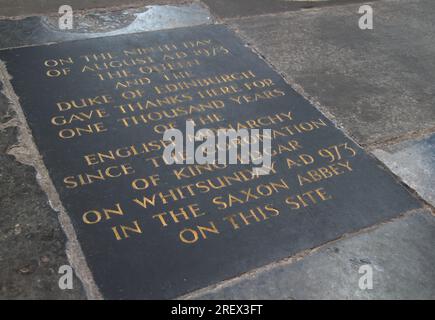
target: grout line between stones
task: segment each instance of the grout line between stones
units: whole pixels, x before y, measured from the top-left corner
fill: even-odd
[[[47,170],[37,149],[21,108],[19,101],[10,83],[11,77],[7,72],[5,64],[0,61],[0,80],[3,84],[3,92],[16,112],[16,117],[0,125],[0,131],[10,127],[17,127],[19,131],[17,144],[9,149],[8,153],[14,155],[17,162],[35,167],[38,182],[46,194],[52,207],[59,215],[59,220],[68,240],[66,249],[68,258],[82,282],[89,299],[102,299],[102,295],[94,282],[77,239],[75,232],[69,217],[61,203],[57,192],[48,174]],[[399,184],[403,185],[413,196],[423,203],[423,207],[405,212],[394,218],[348,234],[344,234],[339,238],[325,243],[317,247],[305,250],[292,256],[250,271],[231,279],[225,280],[217,284],[188,293],[178,299],[188,299],[206,292],[210,292],[226,286],[245,278],[278,266],[290,264],[316,252],[321,249],[343,239],[370,231],[382,225],[412,214],[423,209],[428,209],[435,217],[435,208],[418,196],[415,191],[411,188],[373,156],[369,151],[409,140],[417,139],[435,133],[435,127],[416,131],[399,136],[361,144],[357,143],[333,115],[316,100],[308,96],[304,89],[293,80],[281,72],[269,61],[260,52],[241,32],[238,28],[228,23],[236,19],[247,19],[259,16],[252,16],[241,18],[222,19],[211,14],[210,9],[209,11],[216,24],[223,24],[235,32],[245,46],[247,46],[283,78],[285,82],[314,106],[351,140],[365,150],[367,154],[383,165],[383,170],[387,170]],[[127,8],[127,6],[120,6],[112,11]],[[194,0],[193,2],[199,2],[208,9],[207,5],[199,1]],[[279,14],[294,13],[290,11]],[[270,14],[261,16],[271,16],[276,14]],[[321,8],[309,9],[313,11]],[[105,8],[100,10],[110,11]]]
[[[419,196],[417,192],[403,181],[402,178],[393,173],[387,166],[370,152],[371,148],[366,144],[359,143],[338,119],[333,115],[316,99],[307,94],[301,85],[297,84],[295,80],[279,70],[271,61],[261,53],[261,50],[251,43],[249,38],[243,35],[243,34],[236,26],[225,23],[223,23],[240,38],[241,42],[253,52],[273,70],[281,76],[288,85],[292,88],[311,104],[339,130],[350,140],[357,145],[373,160],[377,163],[380,168],[390,174],[395,182],[403,187],[416,199],[422,204],[422,206],[428,209],[433,213],[435,212],[434,207],[425,200]],[[422,136],[423,131],[415,131],[415,133],[408,133],[402,136],[388,139],[392,145],[394,141],[401,141],[408,137]],[[424,131],[425,134],[429,134],[435,130],[435,127]]]
[[[230,285],[239,281],[253,276],[279,266],[286,265],[296,262],[330,245],[340,241],[360,234],[369,232],[383,225],[413,214],[422,210],[426,210],[430,212],[432,216],[435,216],[435,208],[428,203],[418,195],[416,191],[412,189],[372,154],[368,152],[364,146],[355,141],[349,133],[345,130],[343,126],[339,124],[335,117],[331,114],[316,100],[310,97],[301,86],[297,84],[285,74],[281,72],[264,56],[260,52],[235,26],[227,24],[225,20],[215,20],[224,24],[238,36],[244,45],[252,50],[263,61],[283,78],[285,82],[314,106],[335,125],[337,129],[342,131],[346,136],[365,151],[368,156],[378,163],[380,168],[388,172],[396,182],[401,185],[409,192],[411,196],[417,199],[422,205],[422,207],[403,212],[393,218],[353,232],[344,234],[338,238],[327,242],[319,246],[302,251],[294,255],[249,271],[230,279],[222,281],[216,284],[190,292],[177,298],[178,299],[193,299],[205,293],[209,293]]]
[[[201,295],[215,292],[220,289],[225,288],[244,280],[254,277],[258,274],[266,272],[276,268],[290,265],[299,261],[315,253],[339,242],[356,236],[361,234],[370,232],[382,226],[415,214],[425,209],[423,208],[417,208],[404,212],[393,218],[353,232],[346,233],[335,239],[324,243],[316,247],[310,248],[297,253],[289,257],[281,259],[260,267],[252,269],[235,277],[217,283],[191,292],[178,297],[176,299],[181,300],[200,299]]]

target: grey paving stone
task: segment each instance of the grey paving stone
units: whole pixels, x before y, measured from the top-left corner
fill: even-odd
[[[7,122],[13,118],[14,113],[11,109],[9,105],[9,103],[6,97],[2,94],[1,95],[2,88],[2,84],[0,81],[0,125]]]
[[[6,97],[1,92],[3,86],[0,82],[0,244],[0,299],[82,299],[86,297],[80,281],[74,276],[73,290],[61,290],[58,285],[59,276],[58,271],[60,266],[69,264],[65,253],[66,239],[58,220],[56,212],[50,208],[47,197],[38,185],[34,168],[17,162],[13,156],[7,154],[9,148],[17,143],[18,128],[14,126],[4,126],[8,121],[13,119],[15,115]]]
[[[6,48],[40,44],[109,36],[146,31],[184,27],[211,23],[213,21],[208,10],[204,6],[197,3],[193,3],[180,6],[164,5],[149,6],[145,8],[136,8],[120,10],[102,11],[88,11],[74,15],[74,28],[71,30],[59,30],[57,17],[49,16],[34,16],[16,20],[0,20],[0,48]]]
[[[193,299],[435,299],[435,251],[433,247],[435,236],[435,218],[430,212],[422,210],[382,225],[377,228],[331,244],[294,263],[286,263],[231,282],[215,289],[195,294],[187,297]],[[359,267],[369,264],[373,270],[373,290],[361,290],[358,285],[360,277]]]
[[[36,181],[36,174],[33,168],[19,163],[12,156],[5,154],[6,150],[16,142],[17,127],[10,127],[0,131],[0,271],[0,299],[84,299],[85,295],[79,280],[75,277],[72,290],[61,290],[58,285],[59,276],[58,271],[59,267],[68,264],[65,252],[65,244],[66,240],[57,218],[57,214],[49,206],[46,195],[40,189]]]
[[[101,8],[119,6],[134,6],[132,5],[141,6],[155,4],[165,4],[169,3],[178,4],[186,3],[187,2],[192,2],[188,0],[123,0],[122,2],[118,0],[76,0],[72,1],[58,0],[0,0],[0,16],[15,16],[24,15],[47,14],[57,13],[60,6],[63,5],[68,4],[72,6],[74,10],[79,10],[97,8]]]
[[[432,205],[435,206],[435,133],[430,136],[419,140],[407,141],[383,148],[374,150],[375,156],[385,163],[388,168],[398,176],[408,185],[419,193],[419,195]]]
[[[358,26],[358,5],[338,6],[316,10],[283,13],[272,18],[268,16],[231,20],[231,24],[256,48],[294,83],[302,87],[307,96],[316,100],[355,138],[360,142],[366,144],[405,134],[411,131],[427,129],[435,127],[435,109],[433,105],[435,93],[435,58],[435,26],[432,21],[435,14],[435,2],[431,0],[400,0],[396,1],[380,1],[372,4],[374,11],[374,30],[360,30]]]
[[[289,183],[284,194],[274,194],[269,200],[277,217],[262,224],[251,225],[253,216],[263,205],[257,182],[247,181],[241,185],[229,188],[226,194],[212,191],[202,196],[193,188],[192,194],[200,207],[209,209],[210,216],[195,220],[197,225],[206,225],[210,219],[215,220],[222,237],[214,238],[194,246],[187,246],[179,241],[177,228],[162,235],[161,225],[148,223],[137,206],[137,191],[126,190],[126,186],[132,178],[112,181],[103,185],[85,181],[86,189],[70,187],[64,177],[91,170],[81,161],[76,161],[75,156],[90,154],[96,150],[109,150],[124,145],[141,145],[144,136],[153,136],[152,127],[137,126],[124,131],[117,123],[118,115],[104,123],[115,130],[111,133],[79,139],[69,145],[65,140],[52,138],[59,135],[59,128],[45,125],[53,116],[52,108],[34,108],[34,100],[43,106],[55,105],[59,101],[69,101],[71,96],[92,95],[88,88],[113,89],[107,82],[103,87],[97,75],[84,77],[72,69],[70,78],[51,81],[45,76],[47,70],[39,63],[48,57],[70,55],[73,60],[89,52],[113,52],[114,56],[120,56],[123,49],[136,48],[144,44],[154,47],[162,43],[185,43],[193,39],[211,39],[224,48],[232,54],[212,59],[205,57],[193,71],[204,78],[218,72],[226,74],[237,71],[248,70],[259,79],[270,79],[283,93],[282,99],[273,100],[273,106],[260,102],[250,104],[249,111],[226,100],[229,108],[221,111],[225,123],[245,124],[246,120],[275,114],[287,110],[294,112],[294,123],[308,122],[312,119],[326,120],[305,100],[284,84],[283,80],[275,73],[223,26],[202,26],[162,32],[144,33],[71,42],[53,45],[0,51],[0,58],[5,62],[12,79],[11,83],[20,101],[35,140],[65,208],[69,213],[90,269],[103,296],[110,299],[149,298],[172,298],[245,272],[249,270],[338,238],[347,232],[353,232],[389,219],[411,209],[421,207],[421,203],[414,198],[374,161],[329,123],[323,130],[296,137],[320,168],[344,158],[350,172],[337,180],[319,181],[306,173],[307,169],[295,168],[289,173],[285,156],[276,154],[276,174]],[[111,207],[114,195],[129,215],[117,218],[117,225],[128,225],[133,219],[146,237],[138,237],[133,241],[121,242],[107,225],[100,224],[90,231],[86,216],[77,215],[97,206],[105,208]],[[179,187],[179,179],[163,168],[154,170],[161,178],[162,184],[153,189],[157,197],[159,192],[168,193],[170,187]],[[143,177],[150,168],[144,166],[142,157],[137,158],[129,157],[135,176]],[[234,222],[229,223],[221,219],[229,212],[219,213],[219,206],[213,206],[212,198],[227,203]],[[177,198],[170,202],[157,200],[155,209],[147,207],[146,212],[176,207]],[[325,158],[322,150],[336,144],[337,156]],[[326,191],[322,197],[314,193],[309,198],[306,193],[316,187]],[[151,78],[154,85],[164,87],[166,81],[159,76]],[[251,222],[245,223],[236,209],[243,211],[242,216],[251,215]],[[229,173],[207,173],[207,178],[213,179]],[[162,55],[152,53],[152,60],[160,64]],[[245,194],[246,190],[253,193],[256,208],[249,204],[252,197]],[[257,221],[272,218],[265,211]],[[302,175],[309,183],[317,181],[316,186],[302,183]],[[127,70],[133,75],[137,74],[137,69],[133,67]],[[123,102],[114,96],[111,105]],[[29,79],[27,70],[33,70],[34,77]],[[275,142],[284,143],[288,140],[276,138]],[[230,172],[243,169],[234,165]],[[195,96],[191,103],[201,103]],[[262,181],[278,181],[272,177]],[[150,277],[142,276],[145,269]],[[281,130],[279,125],[271,128]],[[233,82],[240,87],[242,82]],[[143,256],[136,252],[147,252]]]
[[[274,13],[280,13],[286,11],[291,11],[314,8],[351,3],[363,2],[365,0],[284,0],[266,0],[268,1],[260,0],[201,0],[210,7],[212,13],[222,18],[230,18],[241,17]]]

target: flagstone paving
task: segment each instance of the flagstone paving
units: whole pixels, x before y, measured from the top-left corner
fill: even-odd
[[[309,98],[319,103],[320,107],[361,144],[367,145],[415,132],[435,129],[434,87],[435,77],[435,61],[432,57],[435,51],[435,28],[432,17],[435,13],[434,1],[429,0],[374,1],[374,30],[359,30],[358,25],[358,4],[345,5],[301,12],[290,12],[276,15],[272,18],[268,17],[252,17],[229,22],[249,44],[255,48]]]
[[[279,3],[274,0],[257,11],[245,1],[234,1],[231,8],[225,0],[213,2],[205,0],[205,5],[199,2],[185,7],[192,15],[161,23],[155,29],[213,23],[225,23],[281,73],[294,88],[310,100],[342,129],[384,163],[384,168],[395,174],[397,180],[421,198],[422,210],[403,212],[403,216],[302,253],[295,258],[285,259],[212,287],[192,293],[181,298],[263,298],[267,299],[390,298],[396,299],[435,298],[434,252],[431,246],[435,239],[433,174],[434,168],[435,94],[434,90],[435,49],[433,17],[435,13],[435,2],[428,0],[372,1],[375,17],[373,30],[360,31],[357,26],[359,3],[344,4],[338,1],[326,5],[313,3],[314,8],[303,8],[306,4]],[[35,155],[18,136],[20,125],[6,98],[0,93],[0,231],[2,243],[0,257],[0,298],[45,298],[78,299],[95,296],[84,291],[80,280],[75,279],[73,290],[59,290],[57,267],[68,262],[65,252],[67,244],[55,211],[50,207],[32,163]],[[120,33],[154,29],[152,23],[143,21],[131,30],[132,15],[148,10],[131,8],[124,16],[119,9],[103,12],[114,23],[104,24],[98,19],[90,20],[82,13],[83,33],[65,33],[54,30],[52,18],[42,16],[13,20],[0,20],[0,48],[54,42],[100,36],[125,29]],[[363,265],[373,266],[374,287],[371,291],[358,288],[359,269]],[[38,10],[41,3],[34,1],[35,5],[24,10],[9,6],[0,15],[33,15],[55,10]],[[85,7],[112,6],[111,2],[88,1]],[[147,5],[163,1],[141,1]],[[178,4],[185,1],[171,1]]]
[[[419,195],[431,205],[435,207],[435,189],[434,185],[435,177],[435,134],[415,140],[410,140],[387,146],[381,149],[377,149],[373,150],[373,154],[386,164],[388,168],[412,189],[416,191]]]
[[[317,251],[302,257],[297,261],[284,261],[271,267],[248,274],[239,279],[222,284],[216,288],[212,288],[184,297],[191,299],[431,299],[435,298],[435,270],[432,266],[435,262],[435,252],[432,245],[435,234],[435,218],[429,211],[421,210],[401,218],[379,226],[375,229],[352,236],[347,239],[328,244]],[[359,286],[360,268],[367,265],[373,269],[373,289],[361,290]]]

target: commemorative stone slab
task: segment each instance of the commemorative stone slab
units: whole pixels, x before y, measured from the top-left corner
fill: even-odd
[[[389,219],[421,205],[389,173],[340,131],[232,33],[223,26],[215,25],[142,33],[4,50],[0,53],[40,153],[71,220],[96,283],[105,298],[174,298],[335,239],[345,234]],[[254,176],[251,166],[243,164],[166,164],[162,157],[166,144],[162,133],[169,128],[184,128],[188,119],[195,123],[195,129],[271,129],[272,144],[270,174]]]

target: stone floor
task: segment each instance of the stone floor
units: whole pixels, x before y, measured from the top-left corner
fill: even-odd
[[[75,29],[70,32],[57,31],[55,14],[61,1],[53,0],[0,0],[0,48],[5,48],[142,31],[155,30],[214,23],[224,24],[235,31],[243,41],[256,50],[300,93],[307,98],[338,126],[375,157],[381,160],[397,179],[420,199],[423,209],[404,213],[396,219],[364,230],[245,274],[241,276],[189,294],[180,298],[235,299],[334,299],[435,299],[435,252],[432,245],[435,241],[435,107],[435,59],[435,27],[433,23],[435,4],[434,0],[382,0],[370,2],[374,10],[374,30],[361,30],[357,28],[358,9],[362,1],[347,0],[303,1],[218,0],[214,1],[123,1],[123,7],[113,7],[118,1],[107,0],[75,1],[74,8],[83,9],[75,15]],[[68,258],[76,253],[67,241],[60,225],[57,212],[50,205],[32,160],[32,153],[19,133],[21,125],[5,97],[0,93],[0,295],[0,299],[75,299],[94,298],[76,278],[73,290],[59,290],[57,271],[60,265],[68,264]],[[368,263],[374,268],[374,289],[362,291],[358,286],[358,268]]]

